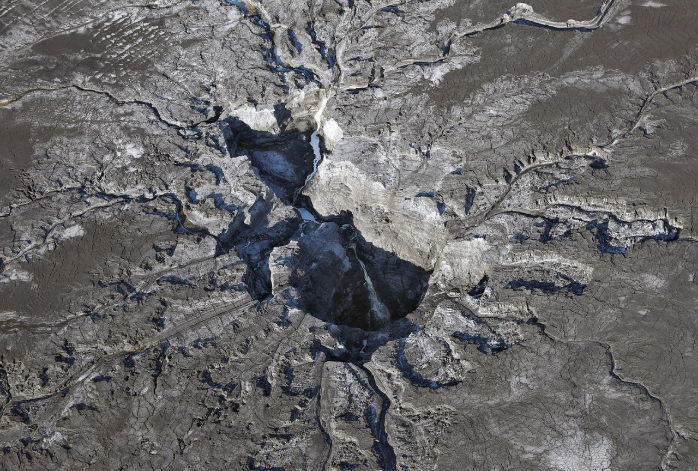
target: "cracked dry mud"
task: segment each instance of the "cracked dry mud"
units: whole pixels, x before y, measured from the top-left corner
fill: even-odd
[[[698,10],[693,0],[534,0],[529,4],[472,0],[395,1],[329,0],[5,0],[0,3],[0,464],[1,469],[482,470],[698,470],[698,355],[698,279]]]

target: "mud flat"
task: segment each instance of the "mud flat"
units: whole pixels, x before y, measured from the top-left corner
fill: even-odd
[[[69,3],[14,0],[0,6],[0,353],[0,469],[453,470],[697,470],[698,407],[695,402],[698,208],[698,14],[691,0],[531,0],[527,2],[436,0],[428,2],[240,0]]]

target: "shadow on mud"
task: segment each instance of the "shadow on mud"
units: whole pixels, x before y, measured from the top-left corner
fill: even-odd
[[[299,252],[295,262],[290,284],[297,289],[303,305],[311,314],[330,323],[363,329],[368,331],[379,330],[414,311],[422,300],[427,290],[430,273],[423,269],[366,241],[354,225],[351,213],[343,212],[340,216],[326,219],[322,224],[306,223],[303,237],[298,240]]]
[[[342,331],[348,349],[356,353],[370,350],[367,332],[382,331],[417,308],[427,291],[430,272],[368,242],[354,225],[353,214],[343,211],[340,215],[323,217],[316,212],[309,198],[299,193],[313,172],[317,149],[313,149],[310,135],[286,127],[287,114],[281,108],[276,114],[281,130],[278,134],[255,130],[237,118],[228,118],[222,124],[231,156],[246,156],[260,178],[282,202],[299,210],[299,217],[274,217],[275,208],[272,193],[259,197],[246,213],[238,213],[225,232],[218,237],[218,253],[225,253],[233,248],[248,266],[244,280],[252,296],[262,301],[272,295],[271,274],[269,266],[269,257],[273,249],[296,240],[299,247],[291,263],[290,285],[295,288],[300,306],[312,315],[335,326]],[[300,213],[308,215],[303,223]]]
[[[304,185],[307,177],[311,174],[314,168],[315,153],[310,143],[310,133],[284,127],[285,112],[277,110],[276,114],[282,128],[279,134],[255,130],[239,119],[234,117],[227,118],[222,124],[231,156],[247,156],[259,178],[276,194],[278,198],[288,204],[292,203],[295,195]]]

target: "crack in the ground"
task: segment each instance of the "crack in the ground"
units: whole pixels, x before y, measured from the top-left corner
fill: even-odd
[[[322,421],[321,404],[323,385],[325,379],[324,372],[324,367],[320,367],[321,378],[320,383],[320,387],[317,394],[316,419],[320,430],[324,437],[329,449],[326,456],[324,457],[321,470],[325,471],[332,457],[333,451],[333,440],[331,434],[326,429]]]
[[[173,121],[164,117],[161,111],[155,104],[145,100],[121,98],[109,91],[92,88],[77,84],[70,84],[56,87],[39,87],[22,91],[13,98],[0,102],[0,108],[18,102],[35,93],[60,91],[73,89],[81,92],[97,94],[105,96],[118,106],[131,105],[137,105],[146,107],[151,110],[156,118],[161,122],[169,127],[182,131],[188,131],[193,130],[202,124],[212,124],[217,122],[220,118],[223,112],[223,108],[219,106],[213,106],[214,114],[212,117],[190,123],[186,125],[177,120]]]
[[[629,137],[631,133],[635,130],[644,116],[647,110],[657,96],[671,90],[683,87],[692,83],[698,86],[698,76],[693,76],[681,81],[663,87],[656,90],[646,97],[643,103],[629,127],[625,130],[618,133],[603,144],[597,147],[602,148],[613,147],[618,141]]]
[[[393,447],[390,443],[385,423],[386,416],[391,405],[391,402],[387,395],[378,386],[373,373],[365,364],[360,364],[354,363],[354,365],[365,373],[371,388],[381,399],[382,404],[378,419],[374,448],[380,458],[379,463],[384,471],[395,471],[397,468],[397,461],[395,452]]]

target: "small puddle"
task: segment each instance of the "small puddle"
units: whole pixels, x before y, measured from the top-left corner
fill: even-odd
[[[317,219],[311,212],[304,208],[296,207],[296,210],[304,221],[311,221],[316,223],[320,223]]]

